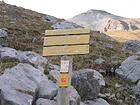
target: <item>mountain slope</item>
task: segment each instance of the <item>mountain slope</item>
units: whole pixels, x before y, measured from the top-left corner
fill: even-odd
[[[39,13],[26,9],[12,5],[8,4],[5,3],[0,1],[0,29],[3,29],[8,32],[8,36],[6,42],[8,47],[10,47],[21,50],[29,50],[29,49],[37,52],[41,50],[40,49],[43,44],[43,38],[45,30],[50,29],[52,29],[51,25],[58,21],[60,21],[60,19],[58,19],[52,16]]]
[[[131,19],[127,18],[114,15],[105,11],[100,10],[96,10],[92,9],[84,13],[78,15],[68,20],[68,21],[73,22],[84,27],[87,27],[92,29],[96,31],[106,32],[107,31],[125,30],[127,31],[130,30],[136,30],[140,29],[140,20],[138,19]]]

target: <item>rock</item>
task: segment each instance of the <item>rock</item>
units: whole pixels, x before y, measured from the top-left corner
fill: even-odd
[[[34,100],[34,99],[36,96],[37,91],[41,81],[47,81],[48,79],[43,73],[43,72],[39,70],[28,64],[25,64],[21,63],[16,66],[10,69],[10,68],[5,70],[4,74],[1,76],[0,77],[0,98],[1,96],[0,101],[1,102],[0,104],[5,105],[32,105],[32,103]]]
[[[59,81],[60,71],[55,70],[51,70],[49,73],[49,77],[52,81],[57,82]]]
[[[89,100],[85,102],[87,105],[109,105],[109,103],[105,100],[101,98],[97,98],[99,99],[95,99],[94,101]]]
[[[139,80],[140,78],[140,63],[139,56],[137,55],[132,56],[128,57],[125,61],[123,61],[121,65],[117,70],[116,68],[115,73],[119,75],[128,80],[132,80],[130,81],[135,82]]]
[[[82,102],[80,102],[80,105],[88,105]]]
[[[38,69],[42,70],[42,71],[46,70],[45,71],[49,72],[49,69],[47,69],[48,61],[47,59],[34,52],[28,51],[23,51],[25,52],[14,50],[16,49],[6,47],[2,47],[0,50],[0,58],[1,58],[0,60],[7,60],[5,61],[13,60],[11,61],[16,60],[18,60],[22,63],[27,63],[32,65]]]
[[[90,69],[85,69],[81,70],[73,72],[72,79],[72,87],[73,85],[75,89],[76,89],[83,100],[88,99],[95,99],[98,95],[99,94],[101,85],[105,85],[105,83],[101,74],[98,72],[94,70]]]
[[[0,38],[7,37],[8,35],[8,34],[5,30],[1,29],[0,30]]]
[[[55,70],[60,71],[60,66],[51,64],[49,64],[49,69],[51,70]]]
[[[97,64],[102,64],[106,61],[104,59],[100,58],[98,59],[96,59],[95,62]]]
[[[52,26],[54,29],[71,29],[78,28],[80,27],[76,24],[71,22],[66,21],[62,21],[64,22],[58,22]]]
[[[46,80],[48,81],[44,80],[46,81],[42,81],[39,86],[39,90],[38,95],[39,93],[38,97],[40,98],[49,99],[53,99],[57,94],[58,89],[58,85],[56,85],[56,84],[49,80],[50,81]]]
[[[48,60],[45,58],[44,58],[38,54],[34,52],[28,51],[23,51],[25,52],[19,51],[18,54],[18,56],[17,56],[20,62],[25,63],[26,63],[30,64],[39,69],[42,69],[44,71],[46,68],[48,72],[49,72],[47,68],[47,66]]]
[[[76,90],[76,89],[71,86],[69,89],[70,103],[70,105],[80,105],[81,98],[80,97],[80,96]]]
[[[57,105],[55,101],[46,99],[40,98],[39,98],[36,103],[36,105]]]
[[[112,44],[107,44],[105,47],[109,49],[113,49],[114,47],[114,45]]]
[[[138,40],[131,40],[127,41],[124,45],[124,49],[131,50],[134,52],[136,52],[140,51],[140,41]]]
[[[47,15],[43,17],[43,20],[46,22],[48,22],[52,24],[55,24],[58,20],[56,17],[48,15]]]
[[[11,48],[5,47],[1,47],[0,50],[0,60],[6,60],[7,61],[12,60],[12,61],[16,59],[17,61],[18,57],[17,58],[18,51],[16,50]]]
[[[136,97],[136,105],[140,105],[140,79],[139,81],[136,85],[133,90],[134,90]]]

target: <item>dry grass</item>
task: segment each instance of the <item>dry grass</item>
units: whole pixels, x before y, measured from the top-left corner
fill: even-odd
[[[114,39],[120,42],[124,42],[130,40],[140,40],[140,30],[136,30],[138,31],[117,31],[107,32],[106,34],[113,38]]]

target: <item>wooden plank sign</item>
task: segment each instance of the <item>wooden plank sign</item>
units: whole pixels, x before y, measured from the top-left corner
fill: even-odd
[[[91,30],[83,28],[79,28],[77,29],[67,29],[51,30],[47,30],[45,34],[44,43],[43,52],[43,56],[47,56],[62,55],[66,55],[81,54],[85,54],[89,53],[89,43],[90,35],[89,37],[90,31]]]
[[[60,76],[59,83],[59,87],[63,88],[67,88],[69,84],[69,77],[68,73],[61,73]]]

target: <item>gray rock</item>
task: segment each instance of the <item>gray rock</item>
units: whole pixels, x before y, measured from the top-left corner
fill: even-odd
[[[62,21],[64,22],[58,22],[52,26],[54,29],[71,29],[78,28],[80,27],[76,24],[71,22],[66,21]]]
[[[14,49],[6,47],[1,47],[0,50],[0,60],[6,60],[6,61],[18,59],[17,55],[18,53],[18,51]]]
[[[5,37],[9,36],[8,35],[8,34],[5,30],[1,29],[0,30],[0,38]]]
[[[46,22],[48,22],[52,24],[55,24],[58,20],[56,17],[48,15],[47,15],[43,17],[43,20]]]
[[[49,77],[52,81],[57,82],[59,81],[60,71],[55,70],[51,70],[49,73]]]
[[[72,79],[72,87],[73,85],[75,89],[76,89],[83,100],[88,99],[93,99],[97,98],[98,95],[100,91],[101,85],[105,85],[105,83],[103,79],[103,78],[100,73],[97,73],[97,71],[90,69],[84,69],[82,70],[81,70],[73,72]]]
[[[60,66],[52,64],[49,64],[49,69],[51,70],[55,70],[60,71]]]
[[[55,101],[46,99],[40,98],[39,98],[36,103],[36,105],[57,105]]]
[[[52,99],[57,95],[58,87],[58,85],[57,85],[51,81],[49,80],[50,81],[46,80],[44,81],[42,81],[39,86],[39,90],[38,95],[39,98]]]
[[[80,97],[80,96],[76,90],[76,89],[71,86],[69,89],[70,103],[70,105],[80,105],[81,98]]]
[[[20,62],[25,63],[26,63],[30,64],[39,69],[42,69],[44,72],[44,69],[48,68],[47,67],[48,60],[45,58],[44,58],[38,54],[34,52],[28,51],[23,51],[25,52],[18,51],[18,56],[17,56]]]
[[[101,98],[97,98],[99,99],[95,99],[94,101],[89,100],[85,102],[87,105],[109,105],[109,103],[105,100]]]
[[[136,52],[140,51],[140,41],[138,40],[131,40],[127,41],[124,45],[124,49],[131,50],[134,52]]]
[[[107,44],[105,47],[109,49],[113,49],[114,47],[114,45],[112,44]]]
[[[10,69],[6,69],[3,75],[1,76],[0,77],[0,98],[1,96],[0,101],[2,105],[32,105],[32,103],[34,99],[35,96],[36,98],[36,93],[38,89],[38,85],[39,86],[41,81],[47,81],[48,79],[43,73],[43,72],[39,70],[28,64],[23,64],[21,63],[16,66]]]
[[[132,56],[128,57],[125,61],[122,62],[121,66],[117,69],[115,71],[116,73],[126,79],[130,80],[134,82],[138,81],[140,78],[140,63],[139,56],[137,55]]]
[[[140,105],[140,79],[139,81],[136,85],[133,90],[134,90],[136,97],[136,105]]]
[[[27,63],[32,65],[38,69],[42,70],[43,71],[45,70],[49,72],[47,68],[48,60],[40,55],[34,52],[28,51],[23,51],[25,52],[14,50],[16,49],[6,47],[2,47],[0,50],[0,60],[7,60],[5,61],[12,60],[18,60],[22,63]]]
[[[97,64],[102,64],[106,61],[104,59],[100,58],[98,59],[96,59],[95,62]]]

